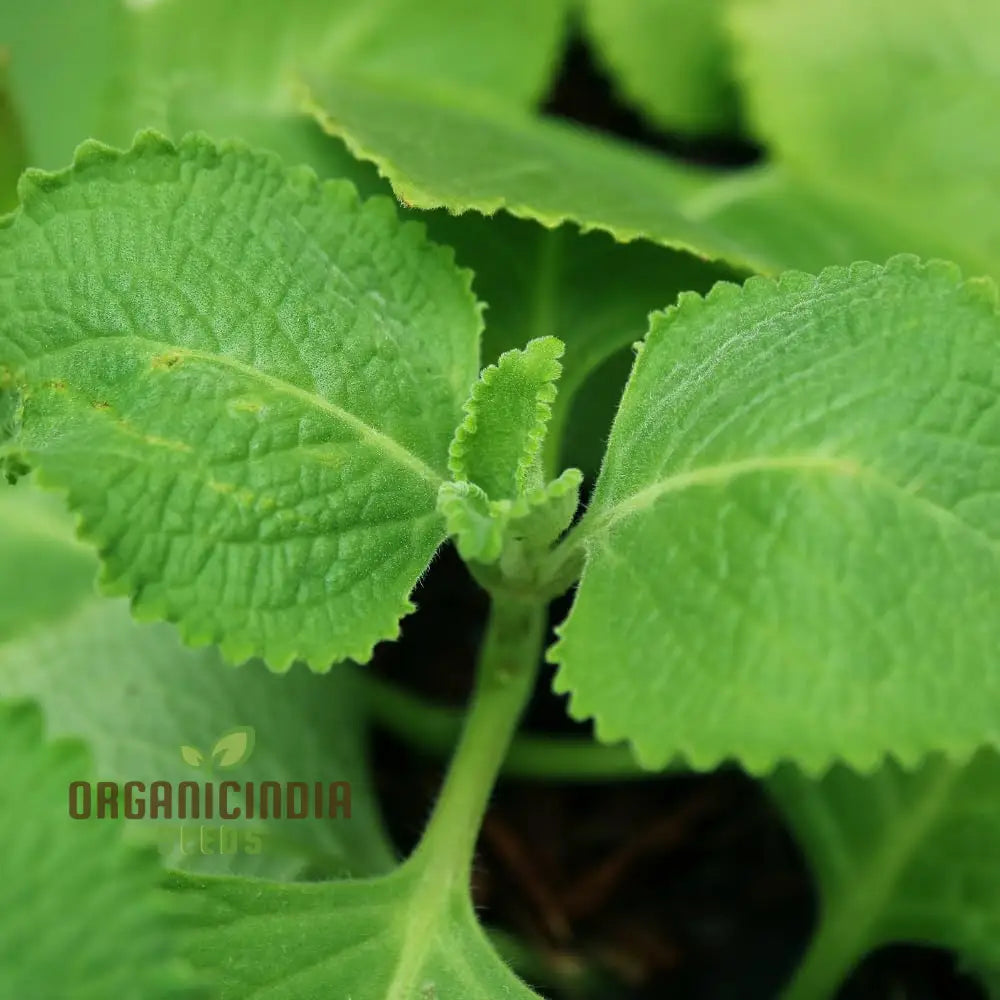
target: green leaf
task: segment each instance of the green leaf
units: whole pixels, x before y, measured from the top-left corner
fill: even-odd
[[[956,950],[963,963],[986,977],[1000,975],[1000,814],[996,793],[1000,783],[1000,755],[984,748],[968,762],[951,762],[937,755],[909,773],[890,761],[868,776],[837,765],[820,780],[812,780],[786,765],[769,782],[817,876],[821,895],[821,925],[791,990],[784,995],[791,1000],[818,1000],[835,994],[837,985],[868,952],[888,943],[908,941]]]
[[[524,349],[505,352],[495,365],[486,366],[465,405],[465,418],[456,431],[449,450],[449,469],[455,480],[472,482],[493,499],[513,499],[542,485],[540,455],[562,368],[558,360],[564,352],[564,344],[554,336],[531,340]]]
[[[907,226],[921,242],[920,252],[953,258],[968,271],[1000,276],[1000,224],[995,208],[1000,196],[1000,143],[994,130],[982,126],[993,117],[1000,98],[1000,80],[996,72],[1000,41],[1000,23],[992,0],[975,0],[955,6],[905,0],[839,0],[827,3],[801,3],[796,0],[735,0],[730,19],[750,115],[759,133],[795,175],[820,190],[827,190],[894,226]]]
[[[584,0],[584,24],[603,61],[626,96],[665,129],[696,133],[732,131],[737,121],[736,90],[729,71],[730,54],[722,24],[723,0]]]
[[[374,162],[404,204],[423,209],[444,208],[456,213],[473,210],[489,216],[501,209],[519,218],[530,219],[552,228],[571,220],[586,230],[601,229],[623,242],[643,237],[660,244],[753,270],[767,263],[716,228],[688,217],[682,202],[715,180],[714,175],[620,143],[572,124],[492,105],[472,108],[445,99],[415,85],[403,88],[344,74],[326,74],[319,81],[313,76],[305,105],[330,134],[343,139],[354,156]]]
[[[542,450],[556,392],[564,346],[556,337],[543,337],[530,341],[525,349],[508,351],[483,371],[466,404],[464,420],[455,433],[449,452],[449,468],[457,482],[442,484],[437,504],[464,561],[487,565],[499,561],[502,575],[507,579],[531,580],[536,576],[537,560],[530,557],[552,543],[568,527],[578,504],[582,473],[572,469],[545,485]]]
[[[50,169],[62,165],[82,138],[96,133],[102,115],[118,51],[118,37],[122,0],[34,0],[30,2],[7,2],[0,4],[0,45],[6,54],[11,97],[21,116],[29,164]]]
[[[300,666],[279,678],[255,662],[235,670],[223,663],[215,650],[186,650],[170,625],[136,625],[124,601],[103,599],[93,592],[96,557],[77,543],[64,512],[55,511],[51,496],[23,485],[0,491],[0,557],[17,541],[18,552],[17,573],[0,575],[0,607],[11,624],[0,643],[0,696],[36,699],[44,708],[52,734],[84,738],[93,752],[97,777],[108,782],[210,780],[190,769],[208,763],[199,747],[212,747],[220,735],[252,725],[256,736],[253,757],[238,770],[239,781],[351,782],[351,820],[298,819],[245,822],[239,831],[261,835],[261,853],[200,854],[198,822],[181,827],[161,821],[129,821],[128,830],[139,839],[155,839],[171,866],[290,879],[317,873],[329,876],[373,874],[391,867],[395,854],[383,831],[366,761],[363,698],[356,676],[343,667],[319,676]],[[35,565],[45,565],[45,573],[31,573]],[[217,834],[219,823],[207,824]]]
[[[90,765],[83,747],[75,742],[45,743],[40,711],[30,703],[0,702],[0,850],[4,859],[4,876],[0,894],[0,995],[13,998],[56,997],[77,1000],[151,1000],[192,995],[186,984],[191,981],[177,959],[171,918],[158,883],[162,875],[154,853],[122,844],[120,824],[107,819],[72,819],[67,810],[67,791],[72,782],[90,780]]]
[[[0,575],[0,642],[60,620],[88,601],[94,593],[97,568],[92,551],[74,538],[58,499],[50,496],[39,496],[32,502],[24,502],[29,489],[20,486],[15,490],[0,484],[0,566],[14,570]]]
[[[898,224],[856,202],[815,190],[772,163],[705,180],[682,203],[684,213],[697,223],[725,233],[761,263],[761,271],[775,274],[788,269],[816,271],[833,264],[848,265],[857,260],[884,260],[902,251],[920,254],[927,242],[912,233],[905,223]]]
[[[124,10],[116,85],[101,138],[116,144],[127,144],[136,129],[153,126],[176,138],[198,128],[220,137],[239,137],[252,145],[275,150],[289,162],[310,164],[323,176],[347,176],[368,193],[378,183],[371,168],[354,160],[336,143],[324,136],[298,108],[297,83],[300,74],[335,66],[389,81],[405,89],[415,82],[445,91],[458,101],[478,100],[530,106],[543,94],[560,49],[568,0],[512,0],[484,7],[459,0],[430,0],[417,4],[402,0],[258,0],[250,7],[238,0],[161,0],[154,4],[133,4]]]
[[[220,1000],[239,1000],[255,994],[278,1000],[304,1000],[333,994],[357,1000],[451,1000],[538,1000],[499,959],[478,924],[467,893],[455,894],[424,865],[409,863],[387,877],[334,883],[281,885],[253,880],[177,878],[172,885],[202,924],[192,936],[188,954],[195,966],[220,983]]]
[[[472,6],[462,0],[431,0],[417,5],[404,0],[260,0],[249,8],[238,0],[160,0],[156,3],[132,5],[126,16],[128,67],[120,88],[123,92],[132,87],[147,108],[131,126],[157,124],[156,111],[169,115],[172,90],[196,86],[208,93],[222,89],[234,103],[291,111],[297,75],[324,71],[331,66],[403,87],[416,82],[466,101],[484,99],[515,105],[532,105],[545,91],[561,45],[568,0],[512,0],[486,7]]]
[[[507,578],[533,579],[537,560],[528,558],[549,546],[569,525],[578,506],[582,474],[578,469],[568,469],[544,486],[532,489],[514,499],[491,500],[483,490],[470,482],[444,483],[439,493],[438,506],[446,521],[448,534],[454,538],[460,555],[466,562],[488,564],[499,561]]]
[[[705,298],[683,295],[677,307],[655,317],[623,399],[589,511],[562,552],[585,548],[588,557],[576,601],[552,656],[560,665],[556,689],[571,692],[573,715],[595,717],[602,740],[630,739],[645,766],[660,767],[679,751],[703,768],[734,755],[752,771],[764,771],[785,757],[817,771],[836,759],[870,767],[888,751],[911,763],[931,749],[966,752],[995,737],[1000,705],[1000,620],[995,613],[1000,577],[1000,326],[993,287],[981,281],[961,282],[955,266],[900,257],[883,267],[863,263],[813,276],[790,272],[778,282],[752,277],[743,288],[721,283]]]
[[[861,259],[883,259],[900,251],[927,251],[929,241],[905,221],[891,218],[849,198],[836,196],[771,167],[725,173],[691,167],[565,122],[517,111],[492,108],[469,109],[423,92],[417,84],[403,90],[353,77],[325,75],[313,88],[304,105],[330,134],[342,139],[355,156],[373,162],[404,204],[423,210],[444,208],[451,213],[476,212],[489,217],[500,211],[553,229],[569,221],[586,231],[599,230],[621,242],[642,239],[749,270],[775,274],[789,268],[814,268]],[[524,342],[523,332],[507,346]]]
[[[502,213],[488,219],[472,212],[458,217],[439,211],[425,215],[431,237],[455,248],[458,263],[474,271],[476,293],[485,303],[484,360],[495,361],[504,352],[520,346],[528,337],[556,336],[567,345],[545,444],[545,470],[549,476],[565,465],[577,465],[596,473],[627,372],[608,383],[607,372],[596,372],[608,358],[642,338],[648,325],[648,313],[672,301],[684,289],[707,291],[717,279],[734,275],[732,271],[644,241],[621,245],[603,232],[582,233],[568,224],[553,230]],[[591,424],[583,435],[578,424],[566,419],[579,392],[585,397],[582,407]]]
[[[29,172],[21,184],[23,207],[0,232],[0,359],[29,393],[16,443],[47,484],[64,489],[105,562],[105,585],[112,593],[130,593],[138,616],[176,621],[189,643],[218,642],[229,659],[242,660],[258,654],[279,669],[300,658],[321,670],[340,657],[368,660],[374,642],[397,635],[399,618],[413,608],[406,597],[445,534],[434,504],[446,471],[448,445],[478,367],[479,317],[466,274],[453,267],[451,252],[427,243],[420,225],[399,223],[385,198],[361,203],[346,183],[319,184],[306,168],[287,170],[273,157],[191,136],[176,147],[150,132],[124,155],[93,143],[81,147],[73,168],[57,175]]]

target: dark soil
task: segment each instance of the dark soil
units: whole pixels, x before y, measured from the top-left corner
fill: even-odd
[[[811,937],[817,900],[805,862],[762,787],[734,768],[699,775],[683,774],[587,785],[501,780],[485,822],[478,850],[475,895],[484,923],[507,932],[528,947],[532,967],[520,970],[544,995],[563,1000],[643,1000],[668,996],[680,1000],[773,1000]],[[441,704],[463,705],[468,695],[488,602],[450,548],[440,554],[414,597],[420,610],[404,623],[402,641],[380,647],[371,669]],[[582,43],[573,42],[545,110],[611,132],[646,147],[703,164],[737,167],[756,161],[762,152],[744,139],[723,136],[697,142],[656,132],[617,100]],[[841,990],[838,1000],[974,1000],[986,996],[957,971],[949,954],[925,947],[892,947],[869,957]],[[421,834],[442,778],[442,762],[426,757],[381,731],[375,738],[376,777],[387,823],[402,856],[410,851]],[[533,732],[580,735],[590,731],[566,717],[564,700],[550,693],[551,675],[546,667],[522,728]],[[560,621],[570,606],[567,599],[553,609],[553,621]]]

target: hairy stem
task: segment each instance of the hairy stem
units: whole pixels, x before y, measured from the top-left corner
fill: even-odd
[[[442,888],[468,883],[475,844],[491,791],[524,708],[532,692],[538,668],[545,626],[545,603],[535,600],[523,600],[497,595],[494,600],[478,666],[476,684],[459,743],[425,835],[413,857]]]

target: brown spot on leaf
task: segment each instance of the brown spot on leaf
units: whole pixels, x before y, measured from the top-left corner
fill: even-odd
[[[175,367],[182,359],[182,354],[179,352],[170,352],[155,356],[151,359],[151,369],[169,370]]]

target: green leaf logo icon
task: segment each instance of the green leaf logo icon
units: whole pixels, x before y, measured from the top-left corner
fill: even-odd
[[[203,752],[196,747],[191,745],[181,745],[180,750],[181,756],[185,763],[196,768],[201,767],[205,760],[205,756]]]
[[[253,751],[255,740],[255,732],[252,726],[241,726],[228,731],[218,739],[212,749],[211,755],[216,766],[223,768],[230,768],[238,766],[248,760]]]

